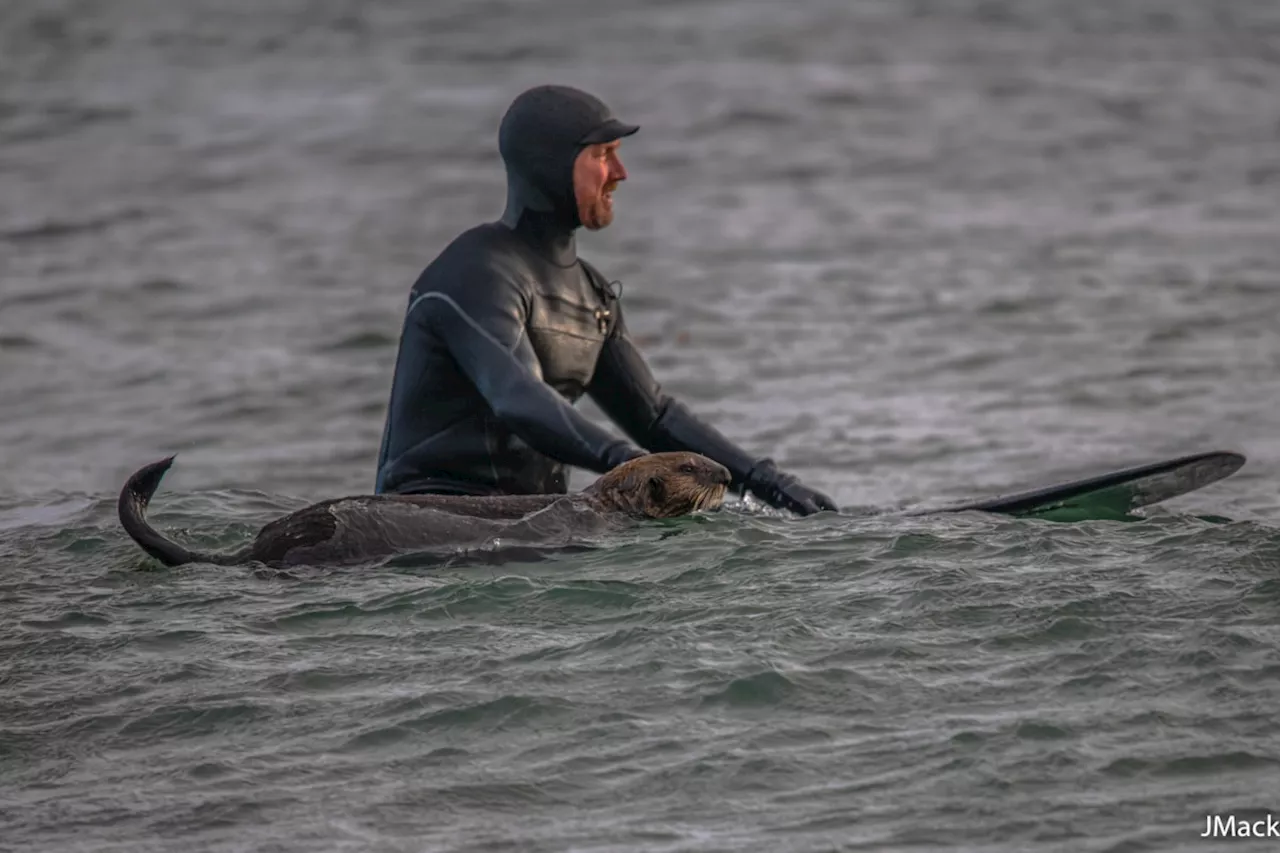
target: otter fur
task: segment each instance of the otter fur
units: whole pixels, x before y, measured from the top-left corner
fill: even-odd
[[[267,523],[248,546],[233,552],[196,552],[158,532],[146,519],[147,506],[176,457],[170,456],[142,467],[128,478],[119,496],[116,509],[123,528],[146,553],[170,567],[194,562],[233,565],[256,562],[275,567],[295,565],[325,566],[370,562],[426,549],[476,546],[496,539],[520,542],[554,541],[606,530],[627,519],[670,518],[720,507],[731,479],[727,468],[702,455],[686,452],[664,452],[644,455],[611,469],[579,493],[495,496],[403,495],[357,495],[320,501]]]

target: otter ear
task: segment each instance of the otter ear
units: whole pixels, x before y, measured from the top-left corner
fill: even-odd
[[[649,476],[647,486],[649,501],[652,506],[662,506],[666,500],[666,490],[665,481],[660,476]]]

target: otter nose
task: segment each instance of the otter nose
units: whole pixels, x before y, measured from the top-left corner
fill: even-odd
[[[713,482],[719,485],[727,486],[731,483],[732,479],[730,472],[726,467],[717,463],[713,472]]]

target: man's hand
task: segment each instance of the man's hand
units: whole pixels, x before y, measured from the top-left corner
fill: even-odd
[[[765,458],[757,463],[747,477],[745,487],[759,498],[775,508],[784,509],[803,515],[809,515],[825,510],[838,511],[838,506],[827,496],[804,485],[794,476],[778,470],[773,460]]]

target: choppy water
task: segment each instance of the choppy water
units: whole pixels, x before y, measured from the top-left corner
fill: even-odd
[[[727,3],[17,1],[0,5],[0,747],[0,850],[1189,850],[1227,847],[1200,837],[1207,814],[1278,814],[1280,634],[1280,334],[1280,6],[1266,1]],[[114,522],[114,491],[136,465],[177,451],[152,518],[189,542],[230,546],[285,509],[370,486],[404,295],[420,268],[456,231],[501,212],[503,184],[493,135],[503,107],[522,87],[551,79],[587,86],[645,128],[622,149],[630,172],[612,229],[582,238],[582,251],[624,284],[630,323],[666,384],[743,444],[779,460],[850,507],[883,510],[990,493],[1205,448],[1236,447],[1251,461],[1230,480],[1156,508],[1136,524],[874,515],[792,520],[738,505],[715,517],[638,530],[602,548],[529,562],[280,575],[200,567],[155,573]]]

